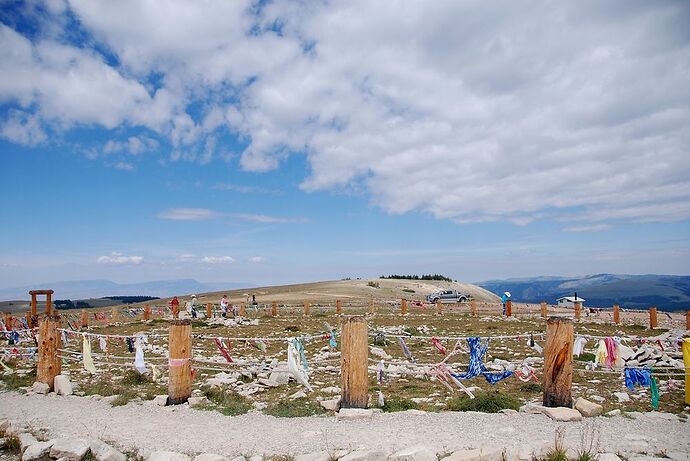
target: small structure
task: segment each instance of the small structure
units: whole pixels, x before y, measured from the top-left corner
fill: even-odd
[[[574,308],[575,302],[580,303],[580,307],[584,307],[585,299],[581,298],[576,295],[574,296],[564,296],[557,299],[557,306],[559,307]]]
[[[48,290],[32,290],[28,292],[31,296],[31,310],[29,325],[30,328],[36,327],[38,322],[37,303],[37,295],[46,295],[45,311],[45,315],[48,316],[52,314],[52,296],[54,291],[50,289]]]

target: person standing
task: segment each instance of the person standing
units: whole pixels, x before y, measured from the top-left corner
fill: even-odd
[[[173,318],[178,318],[179,312],[179,301],[177,297],[178,296],[174,296],[172,300],[169,302],[171,309]]]
[[[506,314],[506,304],[508,300],[509,300],[511,296],[510,292],[507,292],[506,290],[501,298],[503,314],[504,317]]]
[[[221,297],[220,305],[223,317],[226,318],[228,310],[229,302],[227,297],[228,296],[224,294],[222,298]]]

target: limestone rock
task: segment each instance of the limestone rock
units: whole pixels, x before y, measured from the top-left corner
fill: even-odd
[[[34,461],[44,457],[48,455],[53,444],[52,440],[47,442],[37,442],[30,445],[25,449],[22,455],[22,461]]]
[[[355,420],[364,420],[371,419],[373,415],[373,411],[370,409],[348,408],[341,408],[338,413],[337,418],[339,420],[348,420],[346,421]]]
[[[443,459],[443,461],[481,461],[481,449],[467,449],[465,450],[458,450],[454,452],[449,456]]]
[[[339,410],[341,398],[336,398],[338,399],[325,400],[321,400],[320,404],[323,408],[329,411],[333,411],[335,412]]]
[[[228,459],[224,456],[216,454],[207,453],[205,454],[201,454],[195,457],[193,461],[228,461]]]
[[[33,444],[38,443],[38,441],[32,434],[25,432],[15,434],[19,442],[20,451],[23,452],[27,449],[27,447]]]
[[[535,448],[528,444],[520,444],[522,445],[515,446],[507,450],[505,458],[506,461],[531,461],[538,458],[535,452]]]
[[[319,452],[309,453],[295,456],[294,461],[331,461],[331,455],[326,451],[321,451]]]
[[[92,440],[90,443],[90,449],[93,456],[97,461],[126,461],[126,456],[122,453],[109,445],[99,440]]]
[[[519,412],[521,413],[534,414],[542,414],[545,407],[544,406],[532,403],[527,403],[519,408]]]
[[[90,443],[86,439],[68,438],[61,438],[56,439],[50,450],[50,456],[54,458],[66,458],[72,461],[81,461],[90,449]]]
[[[578,410],[565,407],[556,407],[552,408],[546,407],[543,411],[544,414],[548,416],[552,419],[556,421],[582,421],[582,414]]]
[[[337,461],[387,461],[388,453],[384,451],[380,450],[356,450],[342,457]]]
[[[338,387],[334,386],[332,387],[328,387],[321,389],[321,392],[327,394],[332,394],[337,395],[341,393],[341,389]]]
[[[33,383],[32,387],[32,391],[38,394],[48,394],[50,391],[50,387],[48,384],[37,381]]]
[[[73,394],[73,388],[69,378],[65,375],[60,374],[55,377],[54,382],[54,389],[56,394],[66,396]]]
[[[300,398],[306,398],[307,396],[305,392],[303,391],[298,391],[288,397],[292,400],[294,400]]]
[[[188,398],[188,402],[189,406],[193,407],[205,405],[209,403],[209,401],[207,397],[203,396],[201,397],[192,397]]]
[[[612,453],[600,453],[598,456],[598,461],[621,461],[619,457],[616,454]]]
[[[161,406],[165,406],[167,403],[168,395],[158,395],[154,397],[153,402],[156,405]]]
[[[604,397],[596,395],[592,395],[590,396],[590,400],[591,400],[598,403],[602,403],[606,400]]]
[[[619,403],[623,403],[632,401],[631,400],[629,394],[625,392],[616,392],[612,394],[617,398],[617,399]]]
[[[593,417],[601,415],[603,412],[603,406],[589,401],[579,396],[575,403],[575,407],[583,416],[588,417]]]
[[[191,458],[187,455],[175,452],[169,451],[154,451],[149,454],[147,461],[191,461]]]
[[[275,387],[288,384],[290,376],[290,374],[286,372],[282,372],[274,371],[270,375],[267,381],[269,386]]]
[[[617,416],[621,414],[621,410],[619,409],[615,409],[606,413],[606,416]]]
[[[399,451],[389,456],[388,461],[437,461],[436,453],[427,447],[421,446],[413,446]]]

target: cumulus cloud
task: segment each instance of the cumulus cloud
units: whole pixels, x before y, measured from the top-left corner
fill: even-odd
[[[105,0],[70,0],[68,8],[89,34],[118,58],[116,68],[88,46],[76,47],[48,38],[31,41],[5,25],[0,30],[0,101],[10,101],[28,112],[22,118],[63,130],[78,123],[106,127],[141,126],[165,137],[172,146],[170,159],[207,163],[217,156],[216,131],[223,130],[247,142],[239,163],[248,171],[277,169],[290,155],[305,155],[310,170],[301,185],[304,191],[362,188],[376,205],[393,214],[418,210],[439,218],[463,222],[507,220],[522,224],[539,219],[662,221],[690,219],[690,164],[688,157],[690,110],[690,37],[687,33],[690,11],[686,2],[555,2],[505,3],[500,8],[482,1],[377,3],[369,1],[300,3],[277,0],[263,5],[248,1],[170,2],[163,13],[155,1],[109,2]],[[36,137],[3,132],[3,137],[27,144]]]
[[[607,224],[597,224],[593,225],[581,226],[576,226],[566,227],[562,229],[565,232],[572,232],[576,233],[589,232],[600,232],[605,231],[611,229],[611,226]]]
[[[113,252],[109,255],[105,256],[99,256],[96,261],[100,264],[129,265],[138,265],[142,263],[144,259],[142,256],[126,256],[121,253],[117,252]]]
[[[114,168],[121,170],[128,171],[133,171],[135,166],[131,163],[127,162],[118,162],[113,165]]]
[[[212,264],[231,263],[235,261],[234,257],[228,256],[205,256],[201,258],[201,262],[205,263]]]
[[[160,219],[172,220],[195,221],[213,219],[222,215],[219,213],[210,209],[198,208],[175,208],[160,212],[156,215]]]
[[[248,262],[255,263],[261,263],[265,261],[266,259],[265,257],[261,256],[254,256],[248,258]]]

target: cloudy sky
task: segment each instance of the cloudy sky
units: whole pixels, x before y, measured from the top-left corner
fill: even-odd
[[[690,4],[685,1],[347,1],[198,1],[0,0],[0,287],[56,280],[106,278],[121,282],[184,278],[266,284],[398,273],[441,273],[467,281],[517,276],[597,273],[601,272],[690,274]]]

